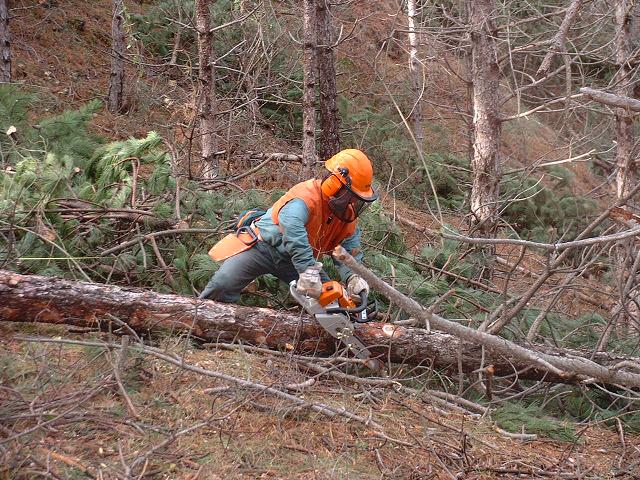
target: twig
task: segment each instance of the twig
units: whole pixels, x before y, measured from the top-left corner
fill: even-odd
[[[426,310],[431,313],[435,313],[439,306],[451,296],[456,293],[456,288],[449,290],[435,300],[432,305]],[[406,326],[409,325],[414,326],[422,323],[415,319],[409,319],[395,322],[393,324]],[[431,327],[429,322],[427,320],[425,327],[428,333],[432,332],[431,331]]]
[[[129,342],[129,336],[124,335],[121,340],[120,350],[115,363],[113,363],[113,367],[114,377],[124,400],[130,413],[134,418],[139,419],[139,415],[125,388],[121,378],[121,372],[124,370]]]
[[[88,467],[84,465],[77,460],[68,456],[51,450],[43,447],[39,447],[38,450],[45,454],[45,455],[50,456],[56,460],[60,461],[80,470],[86,475],[92,478],[96,478],[94,472]]]
[[[164,260],[159,249],[156,241],[154,237],[150,235],[149,239],[150,243],[155,254],[159,264],[164,271],[166,279],[173,285],[175,286],[176,284],[175,280],[170,270]]]
[[[88,394],[75,403],[68,409],[64,410],[63,412],[48,420],[38,424],[26,430],[17,433],[9,437],[0,440],[0,445],[10,442],[30,433],[34,432],[48,425],[52,424],[71,412],[83,403],[91,398],[107,385],[103,383],[90,390]],[[51,340],[49,339],[37,339],[38,342]],[[24,339],[16,336],[16,340],[24,341]]]
[[[496,432],[500,433],[500,434],[509,438],[522,440],[529,441],[537,439],[537,434],[515,433],[509,432],[500,428],[496,426],[494,428]]]
[[[638,227],[627,231],[614,234],[591,238],[566,242],[561,242],[553,244],[541,243],[524,240],[500,238],[489,238],[471,237],[455,234],[442,233],[442,237],[471,244],[494,245],[518,245],[557,252],[572,248],[617,241],[636,236],[640,234],[640,227]]]
[[[287,390],[289,390],[300,391],[312,386],[316,383],[316,379],[314,378],[310,378],[305,381],[298,383],[288,384],[283,386]]]
[[[150,233],[141,236],[125,242],[104,251],[100,253],[100,256],[107,256],[116,253],[140,242],[141,241],[163,236],[172,235],[189,234],[198,233],[217,234],[221,232],[221,228],[214,229],[196,228],[188,228],[186,229],[173,229]]]

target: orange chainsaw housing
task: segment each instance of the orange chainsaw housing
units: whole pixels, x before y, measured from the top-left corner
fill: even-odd
[[[323,283],[322,292],[317,302],[323,307],[328,305],[337,300],[341,308],[355,308],[356,304],[351,299],[343,286],[338,281],[331,281]]]

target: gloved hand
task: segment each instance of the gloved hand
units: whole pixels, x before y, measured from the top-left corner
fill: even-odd
[[[300,274],[296,285],[296,289],[303,294],[313,298],[319,298],[322,292],[322,282],[320,274],[323,264],[318,262],[314,265],[308,267],[305,271]]]
[[[354,274],[349,277],[347,284],[347,291],[350,296],[357,303],[361,303],[363,295],[363,291],[367,295],[368,295],[370,288],[367,282],[361,277],[358,275]]]

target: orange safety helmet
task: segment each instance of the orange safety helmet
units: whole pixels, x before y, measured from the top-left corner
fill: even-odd
[[[368,158],[362,151],[355,149],[346,149],[339,152],[325,162],[325,167],[332,175],[324,181],[322,186],[324,194],[330,197],[335,195],[343,185],[362,200],[366,202],[374,202],[378,197],[378,193],[372,188],[373,170],[371,162]],[[339,185],[335,180],[339,180]]]
[[[323,194],[329,198],[328,204],[332,212],[341,220],[345,222],[353,222],[367,205],[378,198],[378,194],[372,186],[373,170],[371,162],[364,153],[356,149],[347,149],[339,152],[325,162],[325,166],[330,173],[325,178],[321,185]]]

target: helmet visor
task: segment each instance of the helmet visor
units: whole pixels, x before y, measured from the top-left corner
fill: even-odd
[[[337,218],[344,222],[349,223],[353,222],[362,212],[371,201],[366,201],[352,191],[347,186],[343,186],[338,192],[337,194],[329,199],[328,204],[331,211]]]

